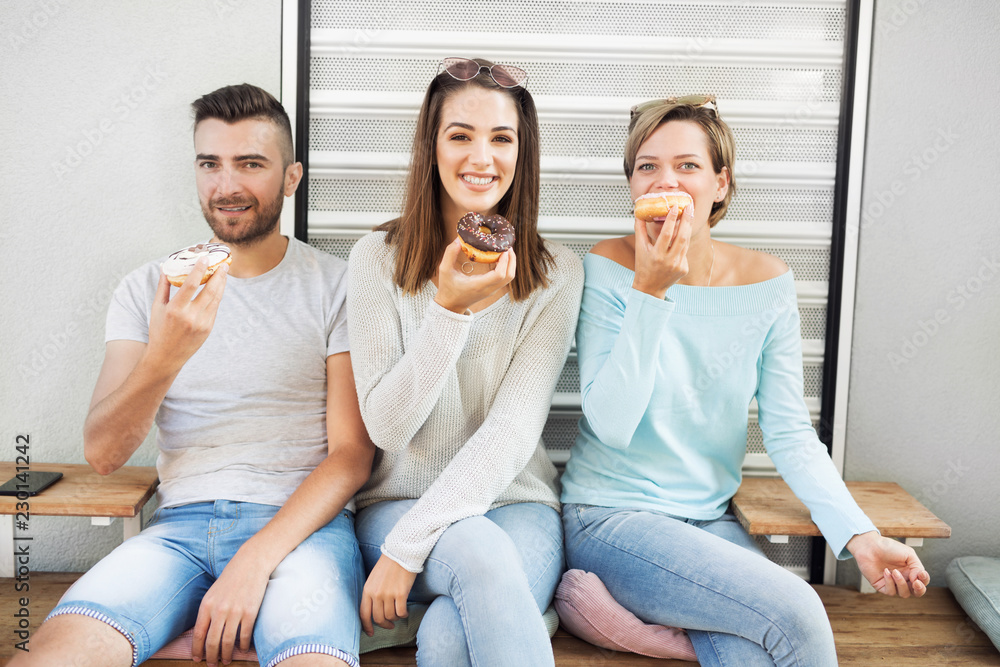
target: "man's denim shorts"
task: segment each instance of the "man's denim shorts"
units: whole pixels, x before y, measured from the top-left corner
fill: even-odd
[[[138,535],[126,541],[86,573],[66,593],[49,617],[64,614],[83,614],[106,622],[124,635],[133,646],[133,665],[143,662],[164,645],[194,625],[202,597],[243,543],[263,528],[280,508],[274,506],[219,500],[157,510],[150,525]],[[357,667],[360,633],[359,607],[364,575],[351,512],[344,511],[296,547],[272,573],[252,632],[261,667],[269,667],[293,655],[312,653],[330,654]]]

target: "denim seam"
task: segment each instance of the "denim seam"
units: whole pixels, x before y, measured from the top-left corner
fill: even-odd
[[[470,663],[475,667],[478,663],[470,644],[471,630],[465,615],[459,605],[458,598],[454,595],[449,596],[455,604],[459,611],[459,617],[462,623],[463,631],[465,633],[466,643],[468,647]],[[448,564],[442,561],[436,559],[428,558],[428,561],[433,560],[451,573],[451,577],[454,584],[458,591],[460,597],[464,598],[464,592],[462,591],[458,576],[454,569]]]
[[[705,633],[717,661],[720,666],[725,667],[725,662],[716,643],[716,633],[711,631]]]
[[[359,662],[357,657],[341,649],[326,644],[314,643],[309,643],[291,647],[282,651],[268,662],[266,667],[273,667],[279,663],[292,657],[305,654],[317,654],[328,655],[342,660],[352,667],[359,667]]]
[[[545,563],[544,567],[540,568],[539,573],[535,581],[529,583],[529,590],[533,592],[535,589],[535,587],[542,578],[547,570],[549,566],[558,554],[558,550],[550,555],[549,560]],[[540,610],[544,613],[545,610]]]
[[[198,578],[202,576],[207,576],[207,574],[203,571],[194,575],[177,588],[174,594],[168,599],[164,603],[148,620],[146,624],[147,625],[155,620],[160,616],[173,600],[174,600],[193,582]],[[144,624],[142,628],[146,628]]]
[[[236,510],[236,517],[232,519],[227,527],[220,529],[213,528],[211,522],[216,520],[215,509],[213,506],[213,516],[210,520],[207,532],[208,547],[207,551],[209,559],[209,564],[211,568],[213,576],[217,578],[221,573],[217,566],[215,543],[215,539],[220,536],[233,531],[241,518],[242,503],[234,503]]]
[[[773,619],[724,593],[716,591],[701,583],[684,576],[663,565],[618,545],[613,544],[592,532],[579,515],[579,509],[577,509],[578,519],[587,535],[611,548],[636,558],[687,581],[692,584],[723,597],[766,620],[779,632],[795,653],[795,645],[787,635]],[[800,659],[795,655],[796,662]]]

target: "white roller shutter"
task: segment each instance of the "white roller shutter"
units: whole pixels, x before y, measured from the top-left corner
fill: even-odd
[[[795,273],[803,335],[805,394],[815,425],[819,422],[825,346],[847,22],[846,1],[732,2],[721,0],[674,2],[569,0],[419,1],[412,2],[312,0],[308,134],[308,240],[313,246],[346,258],[354,241],[374,226],[398,215],[417,112],[426,87],[444,56],[482,57],[524,68],[539,111],[542,147],[540,232],[583,254],[600,238],[632,233],[631,206],[621,162],[630,106],[646,99],[711,92],[737,139],[737,192],[726,218],[713,233],[719,239],[775,254],[785,260]],[[562,373],[544,439],[554,461],[564,461],[575,437],[579,408],[578,370],[574,353]],[[752,404],[745,471],[766,474],[774,469],[764,451]],[[808,541],[768,547],[774,560],[800,571],[809,564]],[[853,276],[849,276],[845,304],[853,304]]]

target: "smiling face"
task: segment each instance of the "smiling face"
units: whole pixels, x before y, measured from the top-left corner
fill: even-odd
[[[442,105],[436,140],[435,159],[441,184],[440,207],[446,222],[453,226],[465,214],[471,211],[486,214],[495,214],[498,203],[513,183],[518,152],[518,115],[513,99],[505,93],[473,86],[468,86],[449,96]]]
[[[210,118],[200,122],[195,129],[194,139],[196,152],[196,182],[202,210],[217,240],[236,245],[252,245],[277,232],[284,197],[293,193],[301,176],[301,166],[297,162],[284,169],[279,132],[274,124],[266,120],[248,119],[229,124],[219,119]]]
[[[721,173],[714,173],[707,134],[696,123],[683,120],[673,120],[660,125],[639,148],[630,180],[630,191],[633,200],[644,194],[652,192],[685,192],[691,196],[694,202],[694,223],[692,235],[708,231],[708,220],[713,203],[722,199],[728,189],[729,171],[724,166]],[[652,241],[657,238],[664,222],[660,220],[647,223],[647,233]]]

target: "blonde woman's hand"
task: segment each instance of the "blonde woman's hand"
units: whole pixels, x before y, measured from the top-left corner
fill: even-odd
[[[655,242],[648,237],[645,221],[635,218],[635,276],[633,282],[633,288],[661,299],[665,296],[667,289],[676,283],[688,273],[688,261],[687,256],[690,240],[693,217],[693,206],[687,206],[679,217],[676,207],[671,207]]]
[[[501,254],[494,268],[487,273],[474,275],[465,274],[461,267],[468,260],[461,249],[461,240],[457,238],[447,246],[438,269],[438,290],[435,301],[444,308],[460,314],[464,313],[474,304],[492,295],[499,290],[504,288],[514,279],[516,268],[516,257],[512,248]]]
[[[891,596],[908,597],[920,597],[926,592],[929,581],[929,575],[912,548],[895,540],[881,536],[874,531],[853,536],[846,546],[855,558],[861,573],[878,592]]]

